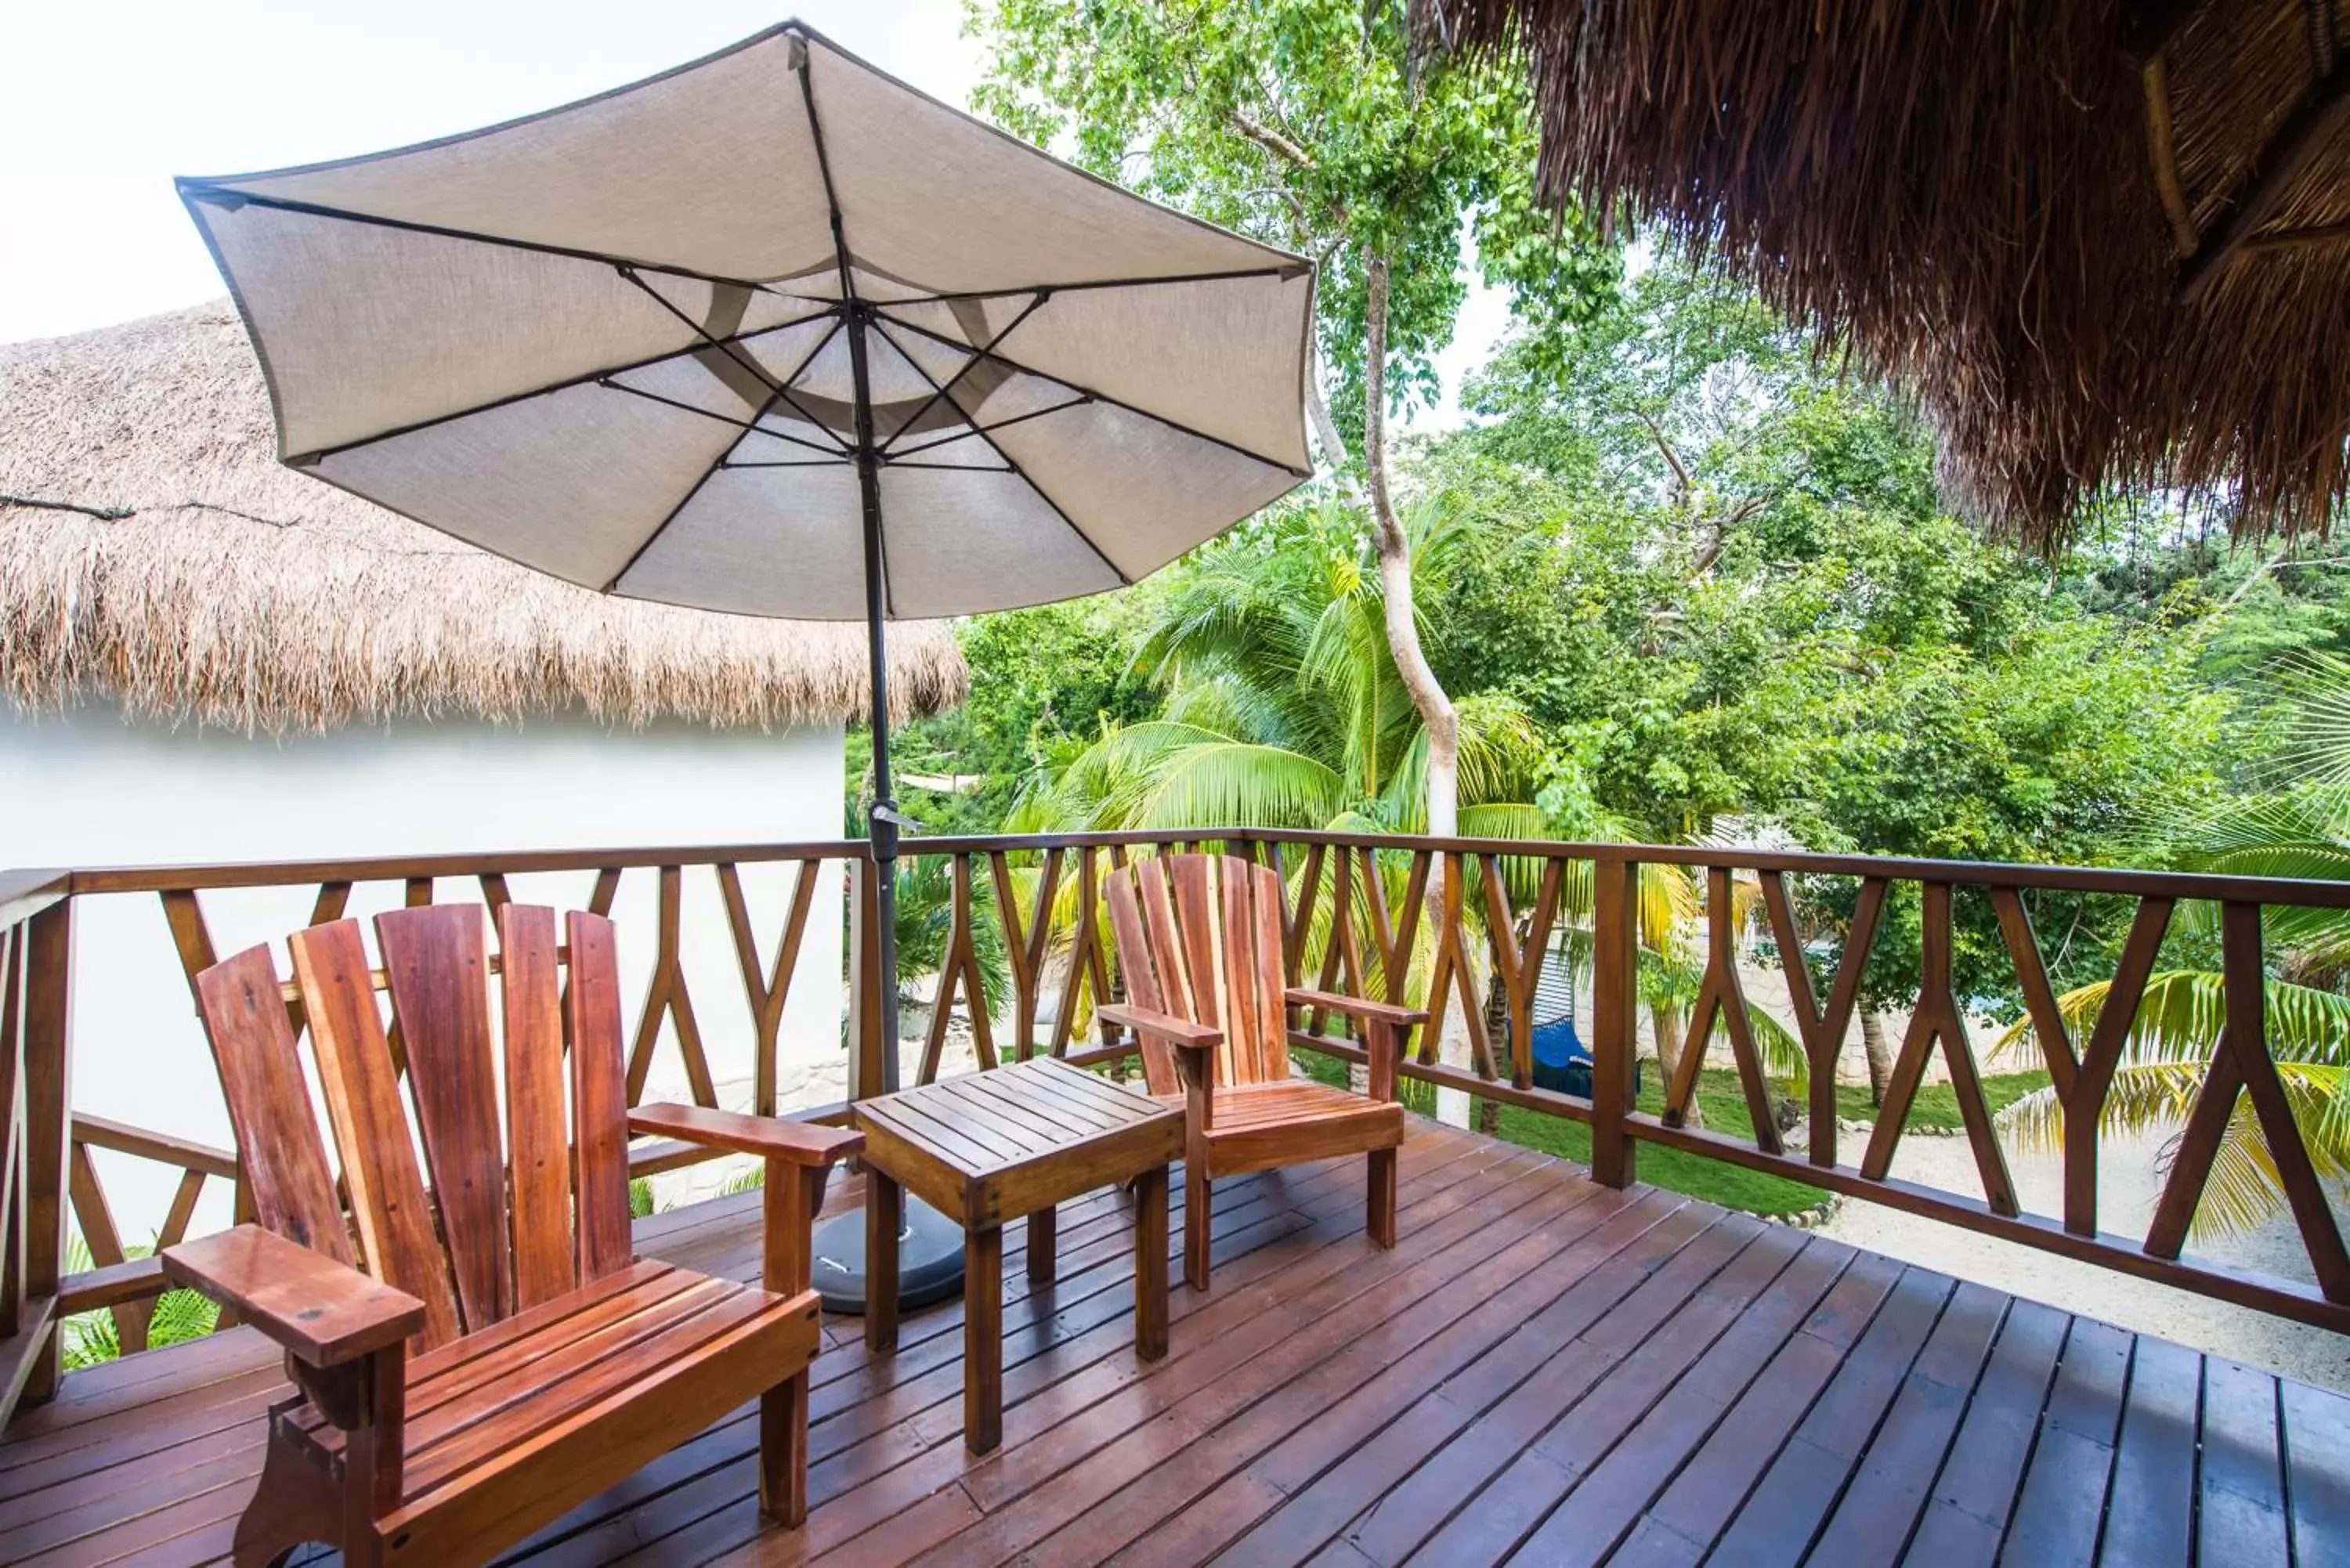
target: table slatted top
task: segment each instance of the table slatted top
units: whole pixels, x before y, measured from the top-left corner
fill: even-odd
[[[930,1158],[967,1177],[983,1177],[1013,1166],[1076,1152],[1104,1139],[1118,1138],[1156,1123],[1180,1144],[1181,1109],[1055,1059],[1042,1057],[856,1103],[855,1113],[861,1126],[878,1126]]]

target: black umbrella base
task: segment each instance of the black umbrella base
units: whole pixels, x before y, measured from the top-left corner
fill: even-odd
[[[899,1305],[901,1313],[936,1303],[960,1292],[963,1279],[965,1235],[961,1226],[908,1193],[903,1197],[899,1247]],[[813,1240],[813,1281],[827,1311],[862,1315],[866,1303],[866,1212],[861,1209],[839,1215],[816,1228]]]

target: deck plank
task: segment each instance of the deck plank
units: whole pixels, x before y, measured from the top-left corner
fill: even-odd
[[[1859,1567],[1900,1562],[1942,1469],[2005,1314],[2009,1297],[1971,1283],[1961,1282],[1866,1451],[1865,1456],[1812,1549],[1820,1561]]]
[[[2199,1561],[2236,1568],[2284,1568],[2289,1561],[2289,1532],[2284,1511],[2282,1449],[2277,1423],[2277,1380],[2273,1376],[2216,1358],[2205,1358],[2201,1463],[2197,1501],[2198,1551]]]
[[[1113,1190],[1064,1207],[1056,1280],[1026,1280],[1024,1227],[1005,1237],[1005,1445],[975,1459],[962,1446],[959,1300],[907,1318],[896,1355],[868,1356],[853,1319],[830,1320],[814,1378],[809,1523],[794,1533],[764,1529],[755,1513],[754,1407],[746,1407],[549,1527],[501,1561],[519,1568],[758,1564],[1222,1563],[1360,1568],[1503,1562],[1689,1568],[1701,1563],[2156,1563],[2350,1562],[2350,1400],[1648,1188],[1611,1193],[1551,1157],[1415,1120],[1400,1158],[1400,1245],[1380,1252],[1364,1239],[1360,1160],[1328,1161],[1217,1184],[1215,1288],[1173,1293],[1170,1355],[1147,1366],[1131,1354],[1131,1206]],[[223,1560],[258,1462],[262,1406],[283,1387],[276,1353],[248,1329],[82,1372],[0,1434],[0,1563],[203,1563]],[[758,1271],[758,1195],[745,1193],[640,1221],[641,1252],[739,1279]],[[854,1180],[837,1184],[828,1212],[861,1199]]]
[[[2291,1499],[2295,1561],[2303,1565],[2350,1561],[2350,1397],[2281,1379],[2280,1398]]]
[[[1801,1562],[1888,1407],[1898,1395],[1950,1300],[1951,1280],[1914,1267],[1903,1272],[1880,1312],[1834,1375],[1731,1523],[1707,1561],[1728,1565]]]
[[[1712,1344],[1700,1359],[1625,1435],[1547,1519],[1520,1554],[1561,1564],[1597,1563],[1628,1553],[1635,1562],[1685,1552],[1694,1545],[1642,1517],[1684,1460],[1716,1429],[1734,1401],[1787,1342],[1849,1264],[1853,1251],[1837,1243],[1813,1240]]]
[[[2005,1560],[2022,1563],[2085,1563],[2095,1551],[2105,1511],[2133,1336],[2112,1326],[2076,1317],[2070,1326],[2003,1547]]]
[[[2031,1302],[2012,1302],[1910,1544],[1915,1559],[1946,1568],[1972,1568],[1996,1561],[2069,1324],[2066,1314]]]
[[[2183,1347],[2141,1337],[2134,1350],[2099,1560],[2113,1568],[2174,1563],[2189,1558],[2193,1531],[2203,1357]]]

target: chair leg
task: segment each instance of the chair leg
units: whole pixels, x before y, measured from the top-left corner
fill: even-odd
[[[992,1225],[967,1231],[964,1292],[964,1417],[966,1446],[973,1455],[990,1453],[1001,1444],[1003,1414],[1002,1227]]]
[[[797,1528],[806,1519],[808,1436],[809,1372],[804,1369],[761,1397],[759,1439],[760,1511],[787,1528]]]
[[[333,1546],[340,1544],[342,1511],[339,1492],[318,1469],[273,1438],[267,1446],[262,1476],[255,1496],[239,1520],[232,1545],[234,1568],[276,1568],[299,1546],[313,1542]]]
[[[1211,1227],[1211,1186],[1203,1161],[1186,1159],[1185,1168],[1185,1281],[1191,1289],[1204,1292],[1209,1288]]]
[[[1371,1241],[1381,1249],[1391,1249],[1397,1244],[1398,1153],[1394,1148],[1370,1150],[1367,1158],[1367,1226]]]

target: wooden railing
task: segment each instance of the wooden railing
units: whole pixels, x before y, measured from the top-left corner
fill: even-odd
[[[45,1399],[55,1392],[57,1367],[53,1349],[67,1236],[64,1203],[68,1120],[68,1002],[71,912],[68,879],[58,872],[0,872],[0,1424],[21,1398]]]
[[[1423,1030],[1401,1072],[1432,1085],[1590,1125],[1594,1176],[1614,1187],[1636,1179],[1639,1146],[1652,1144],[1804,1182],[2119,1272],[2341,1331],[2350,1331],[2350,1258],[2267,1045],[2263,914],[2272,909],[2350,908],[2350,885],[2189,874],[1679,847],[1234,830],[1203,835],[1132,833],[907,841],[906,852],[954,857],[960,911],[977,861],[989,866],[1012,964],[1018,1042],[1024,1049],[1044,981],[1033,936],[1054,898],[1055,865],[1078,865],[1076,899],[1061,919],[1078,958],[1063,964],[1048,1049],[1090,1062],[1117,1059],[1132,1046],[1106,1035],[1099,1046],[1070,1053],[1076,1001],[1116,985],[1098,918],[1100,872],[1139,856],[1205,846],[1275,865],[1289,890],[1287,956],[1291,982],[1409,998],[1440,1017],[1451,1002],[1470,1065],[1443,1063],[1435,1030]],[[2098,1213],[2099,1127],[2136,1013],[2179,905],[2216,905],[2224,968],[2227,1024],[2142,1238],[2111,1233]],[[1955,898],[1986,901],[2064,1116],[2062,1210],[2051,1215],[2022,1210],[1952,976]],[[2247,1096],[2275,1165],[2316,1284],[2256,1276],[2183,1256],[2188,1233],[2238,1098]],[[1741,971],[1742,898],[1755,905],[1781,955],[1803,955],[1807,944],[1791,880],[1841,883],[1851,895],[1825,974],[1783,960],[1776,973],[1807,1067],[1801,1151],[1782,1137]],[[1636,1105],[1643,877],[1660,869],[1686,879],[1698,902],[1703,966],[1659,1114]],[[1856,1022],[1864,972],[1886,934],[1885,910],[1896,895],[1917,901],[1917,998],[1868,1138],[1854,1162],[1839,1146],[1835,1066]],[[2026,900],[2036,895],[2116,901],[2130,917],[2106,1005],[2086,1038],[2076,1040],[2059,1010]],[[1553,940],[1570,922],[1588,955],[1593,1093],[1586,1098],[1535,1086],[1532,1050],[1534,990]],[[1983,1194],[1926,1188],[1891,1174],[1915,1096],[1940,1055]],[[1691,1107],[1714,1041],[1722,1040],[1755,1130],[1739,1138],[1691,1124]],[[1293,1044],[1359,1064],[1364,1052],[1317,1018],[1293,1018]],[[1023,859],[1040,868],[1027,909],[1014,909],[1008,867]],[[950,964],[933,1025],[957,981]],[[1489,1010],[1505,1019],[1500,1037],[1488,1038]],[[958,913],[959,936],[979,916]]]
[[[943,857],[950,894],[930,1023],[906,1077],[925,1082],[943,1072],[950,1020],[960,1002],[980,1066],[1045,1051],[1080,1063],[1117,1063],[1135,1048],[1091,1015],[1119,983],[1102,906],[1105,877],[1139,857],[1192,848],[1223,849],[1279,867],[1290,894],[1284,954],[1294,983],[1409,999],[1454,1021],[1466,1062],[1446,1062],[1437,1029],[1421,1030],[1401,1071],[1418,1082],[1589,1125],[1594,1176],[1613,1186],[1635,1180],[1640,1147],[1652,1144],[1795,1179],[2122,1272],[2327,1326],[2350,1331],[2350,1262],[2265,1044],[2262,911],[2294,907],[2350,908],[2350,885],[2155,873],[1671,847],[1233,830],[1207,834],[1108,833],[905,840],[907,861]],[[0,968],[9,985],[0,1069],[6,1076],[9,1287],[0,1302],[0,1394],[42,1397],[56,1383],[55,1321],[71,1312],[112,1309],[125,1351],[144,1343],[146,1305],[161,1287],[154,1263],[130,1256],[91,1153],[155,1161],[179,1173],[157,1239],[183,1236],[210,1182],[238,1187],[234,1154],[170,1131],[66,1113],[66,972],[76,907],[98,898],[156,899],[178,956],[178,975],[123,973],[106,952],[78,955],[83,984],[182,987],[218,957],[212,902],[241,888],[300,888],[316,920],[352,909],[359,890],[411,904],[445,897],[504,903],[517,877],[575,873],[590,908],[610,912],[625,886],[643,889],[650,947],[628,1066],[631,1101],[646,1091],[664,1039],[692,1098],[716,1103],[707,1043],[714,1030],[749,1047],[752,1109],[775,1113],[784,1012],[809,933],[845,910],[820,897],[824,867],[845,863],[847,1094],[854,1099],[883,1082],[872,861],[855,841],[0,874]],[[2226,1033],[2143,1238],[2112,1234],[2097,1210],[2098,1127],[2137,1002],[2181,904],[2215,905],[2228,991]],[[2033,1023],[2064,1120],[2061,1211],[2035,1215],[2021,1206],[1952,974],[1955,904],[1982,899]],[[2316,1284],[2252,1277],[2181,1255],[2227,1120],[2246,1093],[2283,1180]],[[1870,1137],[1856,1152],[1840,1147],[1835,1067],[1857,1021],[1864,970],[1888,933],[1896,900],[1915,932],[1918,999]],[[2033,899],[2118,900],[2130,922],[2102,1020],[2077,1041],[2060,1014],[2032,921]],[[1643,886],[1678,878],[1697,984],[1659,1114],[1635,1103],[1643,969],[1659,937]],[[1840,889],[1831,962],[1783,961],[1774,976],[1808,1068],[1801,1149],[1783,1136],[1751,1017],[1746,938],[1767,929],[1783,956],[1820,946],[1819,889]],[[1557,942],[1571,942],[1587,979],[1594,1092],[1586,1098],[1536,1085],[1532,1050],[1534,989]],[[1939,1052],[1960,1111],[1982,1195],[1925,1188],[1891,1175],[1909,1106]],[[1717,1038],[1749,1105],[1752,1137],[1694,1126],[1690,1109]],[[698,906],[703,931],[723,930],[732,1000],[695,992],[684,956],[688,909]],[[1293,1016],[1294,1043],[1345,1062],[1366,1058],[1333,1019]],[[743,882],[749,867],[779,867],[788,882],[763,923]],[[631,1152],[639,1175],[691,1164],[693,1151],[658,1145]],[[61,1274],[68,1206],[96,1267]],[[1005,995],[983,1007],[983,946],[1000,946]],[[789,1112],[828,1120],[845,1109],[830,1104]]]
[[[706,1031],[715,996],[697,995],[688,977],[682,934],[690,887],[723,932],[728,986],[740,992],[720,1023],[745,1045],[753,1071],[747,1108],[776,1114],[781,1029],[827,864],[846,865],[870,903],[870,863],[862,842],[832,843],[390,857],[330,861],[99,868],[43,875],[52,913],[29,919],[26,952],[43,951],[39,919],[50,920],[61,983],[67,913],[74,907],[151,898],[170,936],[176,973],[126,973],[112,954],[82,952],[84,984],[181,987],[189,1001],[183,1034],[140,1044],[139,1060],[78,1061],[80,1072],[137,1072],[147,1051],[206,1052],[194,1012],[194,977],[226,953],[217,938],[214,901],[245,889],[298,889],[313,923],[338,919],[368,899],[414,905],[452,898],[502,906],[518,878],[571,873],[580,884],[565,901],[609,914],[625,888],[646,885],[650,947],[627,1058],[629,1103],[639,1103],[665,1045],[686,1094],[702,1105],[719,1103]],[[230,1219],[250,1214],[234,1152],[183,1136],[183,1130],[140,1127],[78,1109],[68,1119],[56,1107],[41,1124],[57,1148],[36,1143],[33,1153],[61,1176],[44,1188],[60,1238],[31,1275],[51,1306],[35,1326],[45,1339],[50,1322],[88,1311],[112,1314],[115,1341],[126,1355],[146,1348],[152,1300],[165,1288],[156,1252],[184,1238],[212,1182],[233,1191]],[[150,1246],[126,1234],[102,1179],[95,1150],[161,1167],[176,1180]],[[696,1146],[656,1142],[631,1149],[631,1177],[651,1177],[714,1158]],[[744,872],[751,867],[777,867],[785,881],[775,919],[762,927],[744,891]],[[68,1210],[89,1253],[91,1268],[61,1275],[62,1218]],[[60,1348],[52,1340],[36,1353],[35,1397],[53,1387]],[[838,1119],[845,1106],[839,1100],[790,1111],[804,1119]],[[286,987],[288,1012],[298,1036],[306,1025],[291,984]],[[858,1005],[854,1028],[879,1043]]]

